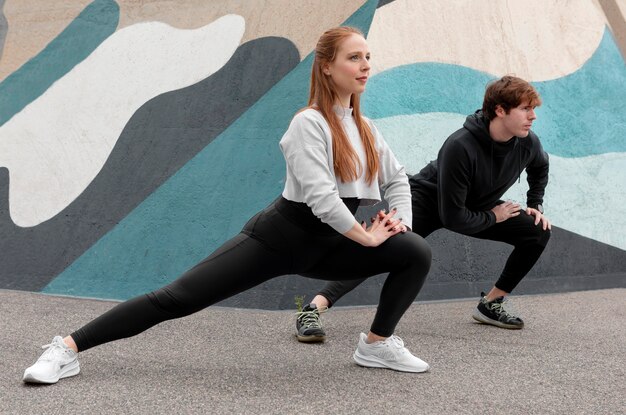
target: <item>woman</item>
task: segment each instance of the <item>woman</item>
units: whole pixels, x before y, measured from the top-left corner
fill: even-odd
[[[362,333],[353,359],[362,366],[381,367],[410,372],[428,371],[429,365],[411,354],[393,333],[396,325],[419,291],[430,267],[430,249],[422,238],[407,230],[405,223],[411,223],[411,200],[407,176],[374,126],[360,114],[359,97],[364,90],[369,72],[369,51],[363,35],[354,28],[340,27],[325,32],[318,41],[312,70],[309,106],[295,116],[280,143],[286,162],[286,182],[282,196],[252,218],[238,235],[228,241],[203,261],[167,286],[120,304],[65,338],[56,336],[36,363],[25,371],[23,382],[52,383],[80,372],[77,353],[104,343],[135,335],[163,321],[186,316],[277,276],[288,274],[298,274],[325,280],[355,279],[388,272],[374,320],[367,335]],[[394,208],[368,227],[355,221],[354,214],[359,204],[380,200],[379,185],[384,189],[386,198]]]

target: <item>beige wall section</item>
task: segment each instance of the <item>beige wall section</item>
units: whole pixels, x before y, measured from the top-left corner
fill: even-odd
[[[4,49],[0,63],[0,82],[30,59],[36,55],[51,41],[69,25],[92,0],[56,0],[52,1],[30,0],[5,0],[4,13],[7,20],[8,26]]]
[[[118,29],[140,22],[159,21],[181,29],[193,29],[201,27],[227,14],[238,14],[246,19],[246,31],[242,42],[265,36],[278,36],[290,39],[297,47],[302,58],[312,50],[317,39],[323,30],[340,24],[365,3],[365,0],[252,0],[116,0],[120,7],[120,21]],[[0,82],[38,53],[70,24],[73,19],[94,0],[57,0],[53,1],[31,0],[5,0],[4,11],[8,24],[8,28],[3,53],[0,63]]]
[[[197,28],[227,14],[237,14],[245,18],[246,30],[242,42],[266,36],[280,36],[290,40],[297,46],[302,59],[312,50],[319,35],[326,29],[340,24],[365,3],[365,0],[244,0],[154,0],[150,1],[138,0],[117,0],[120,7],[120,28],[144,21],[161,21],[178,28]]]
[[[372,54],[373,72],[378,72],[400,65],[424,61],[458,64],[497,75],[513,73],[532,81],[554,79],[576,71],[588,60],[597,48],[605,30],[606,20],[601,8],[594,0],[576,0],[555,2],[542,0],[482,0],[478,1],[454,0],[436,3],[432,1],[397,0],[377,10],[370,30],[369,43]]]

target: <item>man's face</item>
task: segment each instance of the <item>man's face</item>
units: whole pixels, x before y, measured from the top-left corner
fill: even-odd
[[[531,106],[529,102],[525,101],[518,106],[510,110],[507,115],[502,109],[503,118],[502,119],[504,127],[511,136],[516,136],[522,138],[527,137],[532,126],[533,121],[536,119],[535,106]]]

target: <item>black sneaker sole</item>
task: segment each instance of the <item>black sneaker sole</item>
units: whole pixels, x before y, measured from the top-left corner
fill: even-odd
[[[300,342],[308,343],[325,342],[326,338],[325,334],[324,336],[316,335],[304,335],[296,334],[297,340]]]
[[[525,324],[517,325],[507,324],[490,318],[481,313],[478,309],[475,309],[472,315],[473,319],[481,323],[486,324],[493,325],[501,328],[514,330],[523,328]]]

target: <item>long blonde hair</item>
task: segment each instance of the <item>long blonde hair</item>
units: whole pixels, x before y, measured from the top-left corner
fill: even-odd
[[[309,101],[308,106],[319,111],[329,124],[332,136],[334,168],[335,174],[344,182],[355,181],[362,172],[362,165],[347,136],[338,117],[333,110],[333,106],[338,98],[336,88],[330,76],[326,76],[323,72],[325,64],[335,61],[339,43],[353,34],[363,35],[357,28],[345,26],[328,29],[319,39],[315,49],[315,58],[312,66]],[[371,184],[379,171],[379,160],[375,145],[375,140],[372,132],[367,122],[362,118],[360,110],[360,94],[352,94],[350,104],[353,109],[353,116],[365,150],[367,164],[366,177],[367,184]]]

